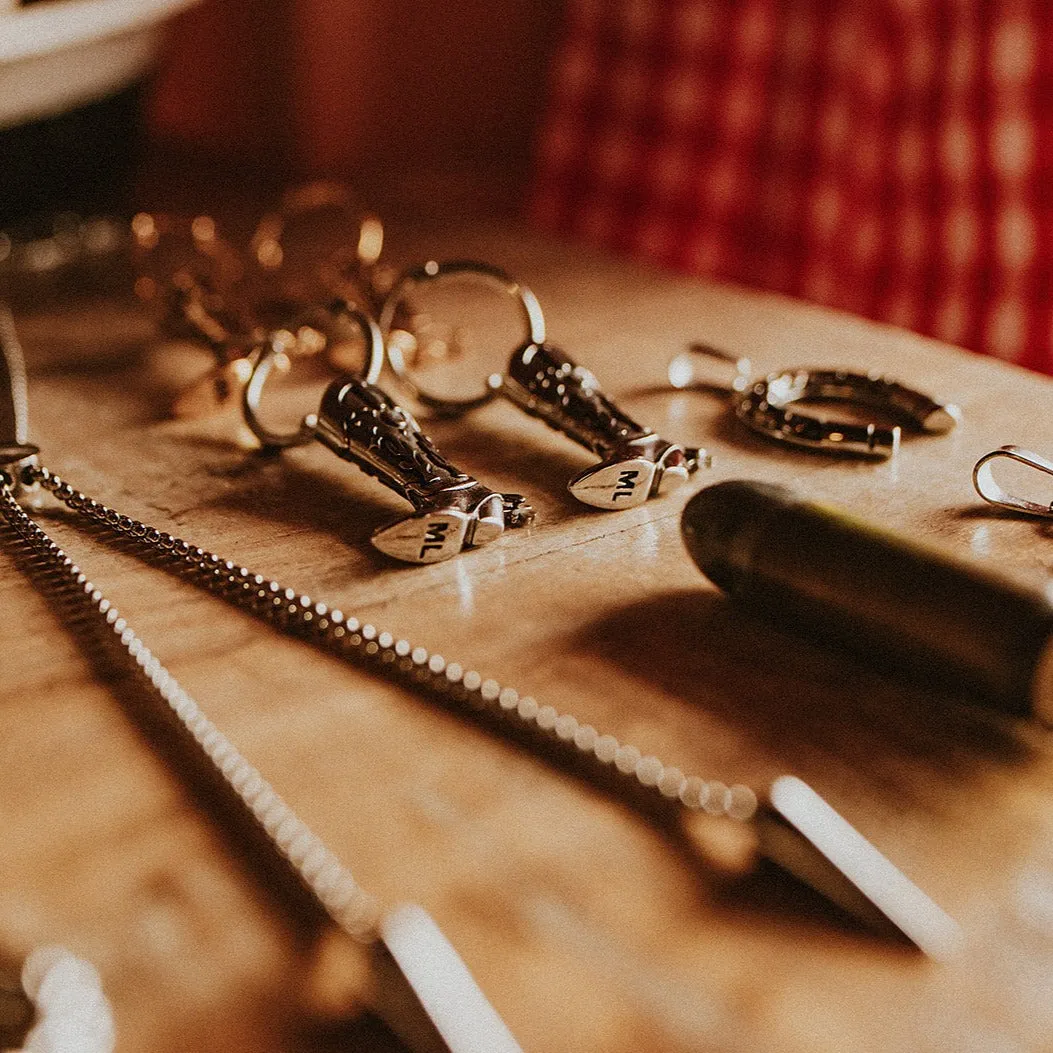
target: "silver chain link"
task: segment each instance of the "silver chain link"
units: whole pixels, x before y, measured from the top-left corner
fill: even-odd
[[[27,514],[14,498],[10,476],[0,471],[0,514],[46,571],[61,578],[66,594],[96,619],[97,627],[109,633],[135,664],[143,678],[162,699],[276,847],[337,925],[359,942],[371,943],[377,939],[376,926],[382,909],[379,901],[360,887],[348,869],[219,730],[143,642],[113,604],[47,534]],[[34,473],[54,479],[45,469],[33,469]]]
[[[331,607],[202,548],[122,514],[79,491],[46,468],[32,464],[21,469],[21,481],[25,486],[40,485],[72,510],[115,535],[138,544],[180,568],[195,583],[287,633],[344,658],[366,659],[387,678],[408,682],[475,711],[489,710],[526,729],[557,741],[600,764],[621,779],[690,809],[746,821],[754,817],[758,798],[750,788],[692,776],[578,720],[475,671]],[[12,508],[31,522],[6,488],[3,512],[11,520]]]

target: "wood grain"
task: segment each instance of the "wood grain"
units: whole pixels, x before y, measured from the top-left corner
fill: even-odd
[[[434,422],[441,447],[491,486],[527,493],[539,511],[538,525],[443,565],[398,567],[370,550],[368,534],[401,506],[399,500],[319,447],[267,459],[243,447],[235,415],[179,423],[165,419],[176,352],[159,350],[138,307],[117,297],[21,313],[30,366],[33,431],[51,468],[100,499],[519,688],[694,774],[759,784],[790,770],[809,781],[964,926],[966,951],[942,966],[862,932],[774,870],[733,882],[717,876],[695,828],[676,833],[540,754],[359,669],[311,650],[90,535],[53,510],[45,522],[215,720],[370,889],[388,901],[419,901],[437,918],[527,1051],[679,1051],[1011,1051],[1045,1049],[1053,1020],[1053,769],[1047,735],[916,684],[896,682],[734,609],[699,576],[678,541],[682,494],[615,515],[576,506],[563,486],[590,456],[508,405],[490,405],[465,423]],[[340,1012],[319,995],[317,924],[252,845],[231,835],[229,815],[185,759],[160,745],[142,705],[102,680],[77,641],[6,553],[0,554],[0,809],[0,952],[18,956],[40,941],[62,941],[97,964],[115,1007],[122,1053],[399,1049],[368,1011],[369,990],[351,954]],[[473,254],[505,265],[533,287],[548,313],[550,337],[595,371],[626,407],[670,438],[706,443],[716,462],[694,485],[738,476],[783,481],[912,535],[1040,582],[1048,578],[1053,549],[1040,522],[994,515],[971,492],[970,467],[981,453],[1007,442],[1053,451],[1053,390],[1048,380],[901,332],[763,294],[676,278],[568,248],[507,225],[471,224],[462,229],[410,226],[395,235],[394,258]],[[794,364],[876,368],[959,402],[965,420],[952,436],[909,441],[891,464],[845,462],[782,450],[742,431],[713,396],[659,391],[667,358],[695,338],[753,355],[758,371]]]

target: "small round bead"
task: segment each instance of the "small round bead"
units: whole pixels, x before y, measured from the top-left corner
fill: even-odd
[[[458,683],[461,679],[463,675],[463,668],[458,662],[452,662],[447,665],[445,672],[447,680],[451,683]]]
[[[430,666],[429,657],[429,653],[426,648],[418,646],[413,649],[411,653],[411,658],[415,665],[423,665],[427,662]]]
[[[106,620],[108,624],[113,625],[120,615],[118,609],[111,606],[106,613]]]
[[[446,662],[442,655],[434,654],[428,658],[427,667],[430,672],[436,675],[443,673],[446,667]],[[418,648],[413,653],[413,663],[420,664],[417,660],[416,656],[418,650],[423,650],[423,648]]]
[[[536,721],[539,727],[545,730],[551,730],[555,725],[559,715],[553,706],[545,705],[538,710],[536,717]]]
[[[480,686],[480,693],[483,699],[488,702],[492,702],[497,700],[501,692],[500,684],[495,679],[486,679]]]
[[[564,714],[557,717],[554,725],[554,729],[557,737],[563,741],[572,741],[578,728],[578,721],[572,714]]]
[[[309,829],[303,828],[296,836],[288,846],[288,857],[295,866],[300,867],[310,851],[317,844],[317,838]]]
[[[107,613],[111,607],[111,603],[108,599],[104,598],[100,590],[94,589],[91,594],[91,601],[98,605],[99,613]]]
[[[291,602],[295,601],[297,597],[294,589],[290,588],[286,588],[282,594],[285,600]],[[233,569],[233,564],[228,562],[227,567],[229,569]]]
[[[640,758],[635,770],[638,781],[645,786],[657,786],[664,772],[664,766],[658,757],[651,755]]]
[[[539,711],[539,706],[535,699],[528,696],[519,700],[517,707],[517,712],[520,718],[526,721],[531,721],[535,719]]]
[[[345,617],[344,622],[347,629],[351,632],[358,632],[361,627],[360,621],[354,617]]]
[[[411,645],[409,641],[404,639],[399,639],[395,645],[395,652],[400,657],[405,657],[409,655],[411,650]]]
[[[288,812],[278,825],[275,831],[274,838],[286,853],[303,829],[299,818]]]
[[[701,807],[702,795],[704,787],[703,780],[696,776],[691,776],[685,780],[680,789],[679,796],[682,803],[687,807],[696,809]]]
[[[591,751],[595,745],[598,735],[597,729],[590,725],[579,725],[574,734],[574,744],[579,750],[586,751]]]
[[[614,759],[615,765],[620,772],[627,774],[634,772],[637,764],[641,758],[641,751],[635,746],[626,744],[619,747]]]
[[[593,747],[593,751],[598,760],[606,764],[612,763],[614,761],[619,749],[619,744],[617,739],[612,735],[603,735],[596,740]]]
[[[666,766],[658,783],[659,789],[662,795],[670,799],[677,799],[685,780],[684,774],[679,768]]]
[[[741,784],[737,784],[730,787],[729,794],[730,799],[726,810],[728,815],[732,818],[740,820],[747,820],[753,817],[757,809],[758,804],[756,795],[752,789]]]
[[[127,628],[127,621],[122,617],[116,617],[113,623],[113,629],[116,634],[121,635]]]
[[[715,815],[724,814],[730,801],[730,791],[726,784],[718,780],[712,780],[707,785],[707,793],[702,802],[702,807],[707,813]]]
[[[517,706],[519,699],[518,692],[512,688],[507,687],[502,689],[498,698],[498,702],[501,709],[508,711],[513,709]]]
[[[316,842],[305,855],[300,865],[301,873],[310,882],[329,860],[330,854],[323,844],[316,839]]]
[[[377,635],[377,628],[371,624],[366,624],[361,629],[361,633],[364,639],[372,641]]]
[[[365,651],[367,655],[372,656],[376,655],[380,649],[379,646],[375,640],[369,640],[366,644]]]
[[[328,613],[328,606],[322,602],[316,602],[313,607],[314,612],[317,616],[322,617],[326,616]]]
[[[389,631],[384,631],[379,636],[377,641],[380,647],[384,649],[388,649],[392,648],[395,642],[393,635]]]
[[[329,614],[329,618],[332,624],[338,625],[344,622],[344,613],[338,609],[334,609]]]
[[[464,674],[462,683],[467,691],[476,691],[480,688],[482,681],[481,675],[477,671],[471,670]]]

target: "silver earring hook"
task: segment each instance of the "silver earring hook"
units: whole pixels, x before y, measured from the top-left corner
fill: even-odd
[[[751,358],[738,356],[724,350],[702,342],[693,342],[680,354],[671,359],[667,368],[668,383],[677,390],[692,389],[727,395],[743,391],[748,385],[753,372]],[[736,376],[730,385],[700,378],[698,372],[699,360],[702,356],[733,364]]]
[[[994,478],[994,468],[999,459],[1014,461],[1053,477],[1053,461],[1017,445],[1006,445],[981,457],[976,463],[973,470],[973,485],[979,496],[992,505],[1011,510],[1044,517],[1053,517],[1053,502],[1043,504],[1015,496],[1004,489]]]

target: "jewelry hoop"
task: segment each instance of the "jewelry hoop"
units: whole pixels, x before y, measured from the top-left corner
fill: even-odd
[[[398,278],[384,302],[379,317],[380,328],[385,337],[387,359],[393,371],[416,400],[426,407],[443,415],[453,416],[462,414],[488,402],[498,394],[492,385],[481,395],[465,399],[448,399],[432,395],[422,390],[413,380],[400,348],[387,339],[397,308],[408,293],[418,286],[440,280],[466,276],[471,276],[515,299],[521,307],[525,333],[522,344],[543,344],[545,340],[545,323],[541,306],[531,290],[498,267],[481,261],[455,260],[443,262],[430,261],[404,271]]]
[[[1010,510],[1046,517],[1053,517],[1053,503],[1042,504],[1016,495],[1006,490],[994,477],[993,471],[996,461],[1002,458],[1019,463],[1049,475],[1053,475],[1053,461],[1025,448],[1010,444],[986,454],[977,461],[973,470],[973,485],[978,495],[990,504]]]
[[[315,414],[306,414],[297,430],[286,432],[276,432],[267,427],[261,420],[259,414],[264,386],[272,371],[278,354],[286,351],[286,340],[276,333],[260,350],[242,396],[243,416],[249,428],[265,448],[282,449],[305,444],[315,439],[318,421]],[[343,314],[359,326],[368,343],[369,366],[364,379],[371,384],[375,382],[384,362],[384,342],[379,326],[371,317],[356,308],[346,305],[342,309]]]

